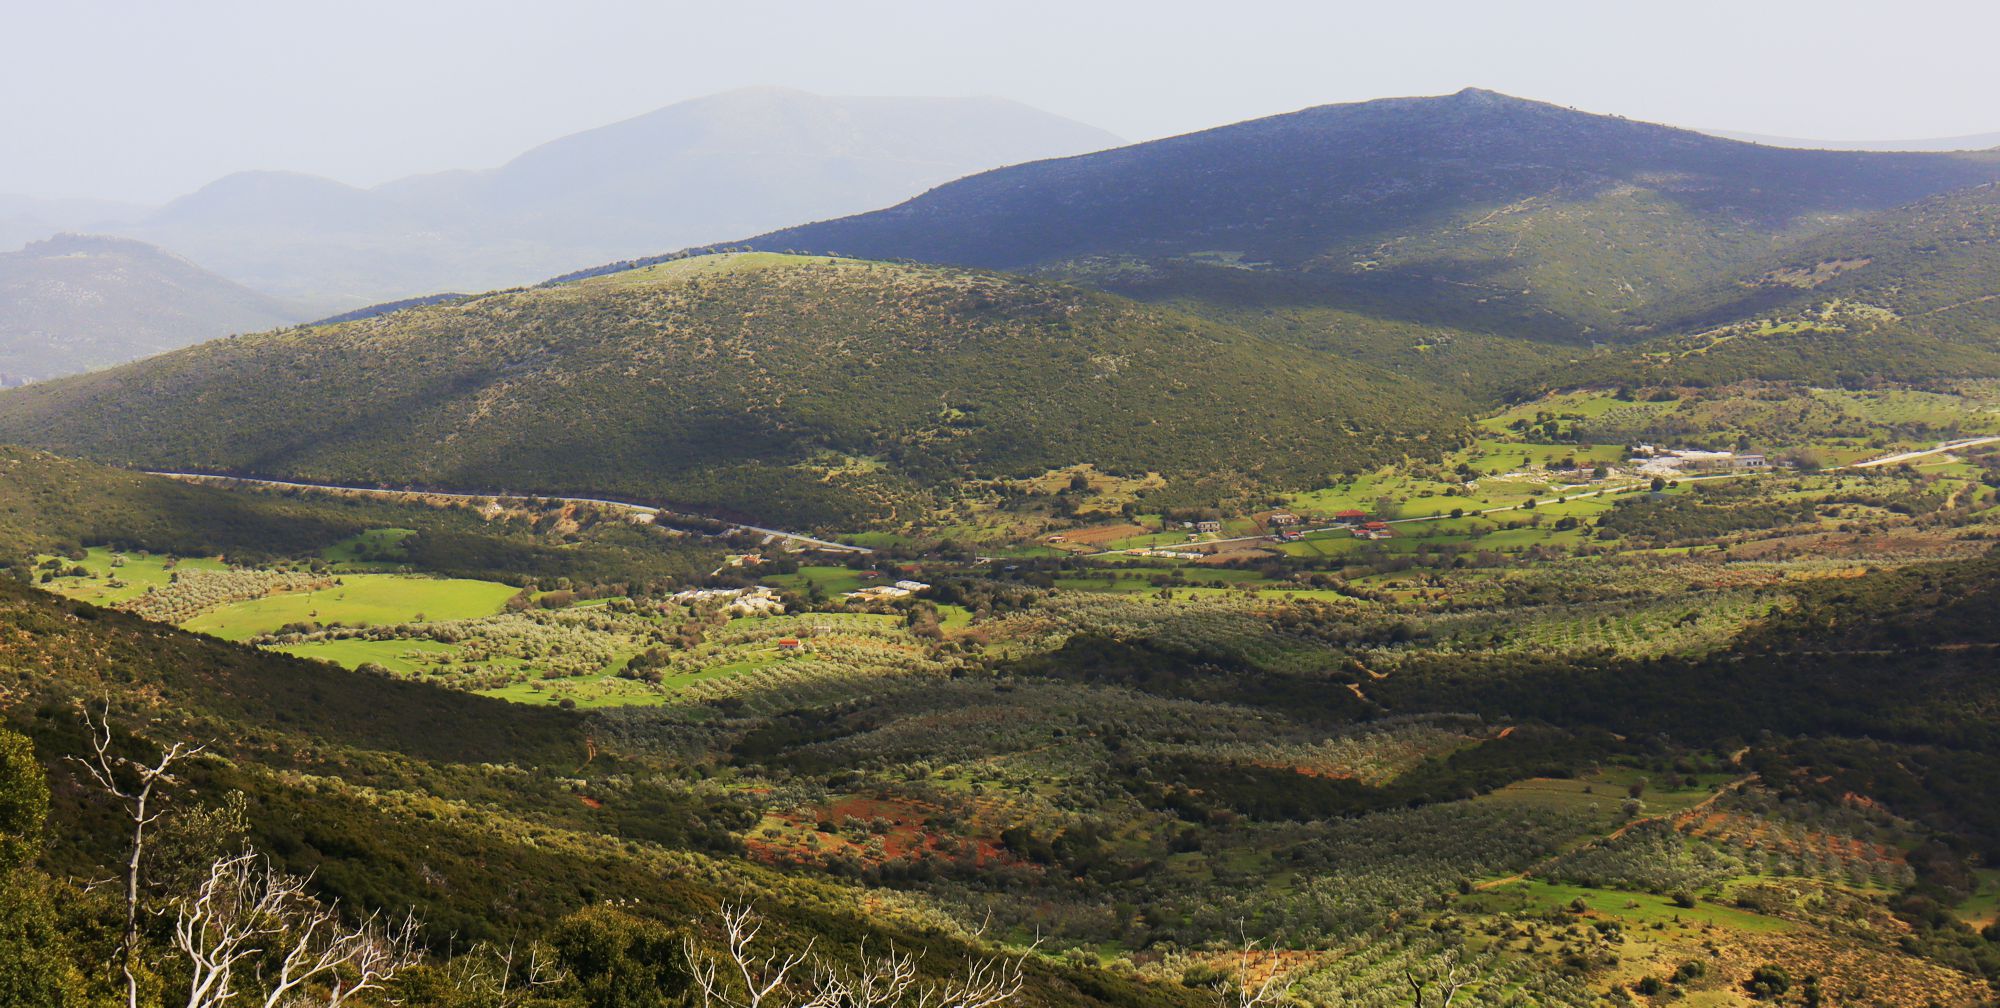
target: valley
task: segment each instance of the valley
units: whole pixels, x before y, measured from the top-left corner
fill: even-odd
[[[1994,152],[1787,151],[1470,89],[1444,96],[1329,105],[1072,157],[1095,133],[1041,121],[1060,157],[977,172],[885,209],[808,223],[806,182],[782,231],[591,266],[528,287],[429,296],[212,341],[0,393],[0,1004],[30,1008],[377,1008],[1592,1008],[1989,1007],[2000,988],[2000,330]],[[652,119],[568,141],[489,175],[396,182],[397,199],[485,202],[559,231],[619,205],[592,173],[562,213],[506,188],[532,169],[635,143]],[[795,130],[802,155],[741,187],[781,187],[898,124],[855,118],[906,103],[852,98]],[[182,206],[287,191],[301,181],[249,177]],[[289,987],[287,940],[334,963]],[[244,950],[232,975],[201,944],[218,932]],[[761,93],[718,105],[781,112],[803,98]],[[966,129],[920,144],[999,154]]]
[[[313,551],[233,563],[191,553],[102,547],[32,561],[41,588],[328,667],[597,720],[593,745],[705,770],[704,792],[743,811],[739,871],[857,880],[913,902],[894,912],[994,927],[1006,942],[1057,941],[1066,962],[1174,986],[1208,968],[1200,939],[1235,919],[1256,920],[1300,990],[1351,999],[1446,951],[1484,978],[1474,1003],[1588,1004],[1608,983],[1721,994],[1758,963],[1808,963],[1829,989],[1900,1004],[1879,977],[1922,968],[1932,1001],[1972,1004],[1983,984],[1947,964],[1894,951],[1905,924],[1881,901],[1924,882],[1913,862],[1926,821],[1830,800],[1777,774],[1791,746],[1753,741],[1727,718],[1692,731],[1674,701],[1607,713],[1593,693],[1637,689],[1654,676],[1730,678],[1742,654],[1874,663],[1879,644],[1790,638],[1790,626],[1880,580],[1988,562],[1984,540],[2000,532],[2000,414],[1981,386],[1959,392],[1790,390],[1750,387],[1563,392],[1478,418],[1479,438],[1443,459],[1398,463],[1275,500],[1263,515],[1216,514],[1217,532],[1181,530],[1177,514],[1138,511],[1149,482],[1109,479],[1088,468],[967,490],[951,524],[864,535],[873,555],[747,532],[646,533],[662,548],[706,548],[718,561],[649,588],[570,577],[520,584],[438,577],[403,526],[371,524]],[[197,479],[193,490],[253,503],[475,514],[502,501]],[[1752,472],[1675,472],[1722,443],[1786,463]],[[1528,684],[1603,666],[1632,668],[1633,683],[1562,690]],[[1932,661],[1962,662],[2000,638],[1930,637]],[[1653,436],[1689,458],[1640,457],[1597,432]],[[590,809],[619,803],[617,789],[586,771],[571,786]],[[608,503],[521,499],[508,505],[548,513]],[[1604,733],[1666,729],[1687,740],[1663,746]],[[922,586],[899,598],[854,595],[897,580]],[[1792,690],[1778,680],[1715,689]],[[604,527],[639,530],[610,508]]]

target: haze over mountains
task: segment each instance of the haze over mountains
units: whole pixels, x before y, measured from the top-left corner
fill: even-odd
[[[302,318],[440,290],[480,290],[519,284],[595,262],[644,254],[887,205],[939,183],[994,166],[1110,147],[1119,141],[1104,131],[997,98],[830,97],[776,88],[756,88],[710,96],[551,141],[497,168],[411,177],[368,189],[297,172],[249,171],[227,176],[149,213],[107,229],[161,245],[231,279],[299,306]],[[72,208],[69,227],[103,219],[102,208]]]
[[[268,329],[296,318],[287,306],[152,246],[128,239],[63,234],[0,255],[0,379],[13,383],[103,367],[222,335]]]
[[[1001,99],[829,97],[762,87],[698,99],[546,143],[497,168],[412,177],[367,189],[297,172],[251,171],[232,174],[157,209],[99,200],[0,197],[0,248],[76,230],[140,240],[97,243],[99,253],[117,249],[118,268],[91,274],[70,258],[59,285],[52,282],[49,248],[8,260],[11,279],[0,296],[0,372],[19,378],[42,378],[113,364],[235,332],[321,317],[370,304],[453,290],[476,291],[518,285],[590,264],[888,205],[938,183],[993,166],[1109,147],[1119,142],[1108,133]]]

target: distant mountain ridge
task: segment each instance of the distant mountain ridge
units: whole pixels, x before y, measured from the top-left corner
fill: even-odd
[[[1470,89],[1454,95],[1323,106],[1103,152],[1008,167],[952,182],[892,208],[768,233],[746,241],[751,247],[1049,272],[1141,297],[1177,297],[1192,289],[1239,302],[1331,305],[1385,317],[1545,339],[1582,340],[1623,327],[1624,315],[1840,221],[2000,177],[2000,154],[1886,154],[1782,150]]]
[[[778,88],[752,88],[696,99],[545,143],[494,169],[415,176],[368,189],[294,172],[253,171],[229,175],[116,230],[167,247],[239,282],[326,313],[445,290],[482,290],[525,283],[592,263],[716,241],[785,225],[889,205],[942,182],[995,166],[1116,146],[1120,140],[1101,130],[998,98],[831,97]]]
[[[130,239],[66,234],[31,244],[17,252],[0,253],[0,375],[12,380],[40,379],[120,363],[233,333],[262,330],[297,320],[294,310],[155,247]]]

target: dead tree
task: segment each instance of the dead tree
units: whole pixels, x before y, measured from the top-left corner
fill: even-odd
[[[569,978],[567,973],[549,958],[539,945],[531,943],[521,951],[511,942],[503,948],[486,943],[475,944],[463,954],[449,955],[440,966],[450,986],[461,991],[476,992],[480,1003],[506,1008],[537,1000],[551,988],[558,987]]]
[[[1242,943],[1235,976],[1223,992],[1224,1008],[1260,1008],[1280,1002],[1290,993],[1294,985],[1291,972],[1284,970],[1282,957],[1276,950],[1270,953],[1270,971],[1260,983],[1253,983],[1251,976],[1257,943],[1246,938]]]
[[[721,913],[724,952],[720,958],[709,955],[690,939],[688,953],[695,985],[703,1008],[995,1008],[1015,998],[1023,987],[1025,957],[968,961],[962,976],[943,982],[923,982],[916,955],[891,948],[887,954],[871,958],[862,949],[863,966],[849,970],[814,955],[811,942],[803,952],[783,956],[757,952],[755,944],[762,922],[748,906],[725,906]]]
[[[198,891],[176,902],[175,944],[192,968],[186,1008],[217,1008],[250,1002],[268,1008],[286,1004],[310,984],[324,989],[324,1008],[340,1008],[357,994],[381,988],[395,974],[421,960],[415,920],[385,921],[374,913],[354,925],[342,919],[336,905],[322,903],[307,891],[309,879],[278,871],[260,854],[252,852],[218,859]],[[250,968],[249,1002],[237,998],[244,968]]]
[[[1414,998],[1414,1008],[1448,1008],[1461,991],[1483,981],[1483,972],[1476,963],[1466,961],[1458,952],[1447,952],[1436,962],[1424,967],[1409,967],[1405,969],[1405,978],[1412,987]]]
[[[128,998],[128,1008],[139,1008],[138,978],[134,968],[138,949],[138,920],[142,881],[141,877],[148,827],[159,819],[166,795],[162,789],[177,786],[181,781],[172,772],[177,763],[199,755],[205,747],[174,743],[152,765],[113,754],[108,699],[101,714],[94,718],[87,707],[81,708],[81,718],[89,734],[91,757],[69,757],[84,768],[98,789],[119,802],[133,826],[125,875],[125,917],[119,952]]]
[[[758,955],[753,948],[762,923],[750,907],[725,905],[720,913],[727,964],[721,963],[700,951],[691,938],[687,941],[691,971],[704,1008],[761,1008],[766,1000],[785,991],[794,973],[807,963],[811,950],[810,942],[805,952],[790,956]],[[729,972],[727,981],[721,978],[725,964]]]

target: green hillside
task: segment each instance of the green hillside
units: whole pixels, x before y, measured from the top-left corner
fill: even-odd
[[[1748,378],[1852,385],[1882,380],[1928,382],[2000,375],[2000,188],[1984,185],[1935,197],[1839,227],[1714,278],[1684,298],[1655,307],[1647,328],[1667,334],[1569,373],[1556,368],[1544,373],[1548,384],[1572,383],[1586,375],[1592,380],[1723,383]]]
[[[0,437],[126,465],[286,476],[326,482],[611,495],[814,527],[878,524],[914,517],[933,489],[970,477],[1030,475],[1085,461],[1104,471],[1165,474],[1170,495],[1214,495],[1293,488],[1457,438],[1464,404],[1372,366],[1309,355],[1208,320],[1060,285],[954,269],[764,255],[702,257],[552,287],[505,292],[324,327],[296,328],[220,341],[111,371],[0,395]]]

